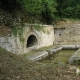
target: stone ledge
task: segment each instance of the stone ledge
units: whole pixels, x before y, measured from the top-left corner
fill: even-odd
[[[48,52],[46,51],[41,51],[27,58],[30,60],[35,61],[39,61],[45,59],[47,56],[48,58]]]
[[[77,61],[80,60],[80,57],[77,55],[80,54],[80,48],[69,58],[68,62],[69,64],[73,64],[75,62],[73,61]]]
[[[80,49],[80,45],[63,45],[61,46],[57,46],[59,47],[52,48],[48,50],[43,51],[45,50],[39,50],[41,51],[27,58],[30,60],[35,61],[40,61],[52,55],[53,54],[54,54],[59,51],[61,50],[68,49],[79,49],[69,58],[68,62],[71,63],[75,60],[78,59],[80,59],[80,57],[77,56],[77,55],[80,51],[79,47]]]

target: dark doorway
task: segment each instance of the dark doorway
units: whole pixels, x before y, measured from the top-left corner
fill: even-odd
[[[32,47],[38,45],[38,43],[37,39],[35,35],[30,35],[28,38],[27,43],[27,47]]]

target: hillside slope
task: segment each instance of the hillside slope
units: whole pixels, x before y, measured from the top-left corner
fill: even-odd
[[[46,63],[48,64],[44,63],[46,64],[33,62],[32,62],[25,59],[24,58],[24,57],[14,54],[11,53],[6,51],[7,50],[5,50],[1,48],[0,49],[0,80],[79,80],[80,78],[80,77],[78,74],[77,76],[75,72],[70,70],[68,65],[56,65],[53,63]]]

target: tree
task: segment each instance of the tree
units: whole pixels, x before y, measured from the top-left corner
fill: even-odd
[[[19,1],[21,5],[23,10],[28,14],[31,16],[40,17],[42,17],[42,20],[46,23],[51,23],[54,17],[54,12],[56,12],[56,5],[57,5],[55,1],[56,0],[23,0],[21,3],[20,0],[17,1]]]
[[[42,13],[42,17],[44,20],[44,22],[50,24],[52,22],[55,15],[53,14],[56,12],[56,8],[57,4],[56,4],[55,0],[42,0],[42,9],[43,7]]]
[[[20,0],[22,1],[19,0],[18,1],[21,5],[22,9],[26,12],[32,15],[40,14],[42,9],[41,7],[42,1],[43,0]]]
[[[57,13],[59,17],[73,18],[80,18],[79,14],[80,16],[80,1],[78,0],[56,0],[58,4],[57,8],[58,12],[59,13]]]
[[[55,15],[54,14],[56,11],[56,5],[57,5],[55,0],[0,0],[0,5],[1,3],[0,8],[6,10],[7,10],[11,12],[13,12],[16,8],[16,11],[19,10],[25,13],[26,15],[27,13],[27,17],[28,15],[31,19],[34,18],[33,21],[35,18],[35,17],[39,19],[42,19],[45,23],[49,23],[48,24],[52,22]]]

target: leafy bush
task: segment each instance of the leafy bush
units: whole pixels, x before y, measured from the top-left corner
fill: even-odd
[[[32,19],[34,17],[35,17],[42,20],[43,22],[47,23],[51,23],[55,15],[54,16],[54,12],[56,12],[56,8],[54,7],[56,7],[56,3],[55,0],[49,0],[51,1],[45,0],[1,0],[0,3],[1,4],[0,7],[2,9],[7,10],[11,12],[15,11],[13,10],[18,10],[22,11],[26,14]]]
[[[80,1],[78,0],[56,0],[58,4],[57,9],[58,10],[57,15],[62,18],[62,17],[65,18],[63,17],[70,18],[79,18],[80,20]]]

